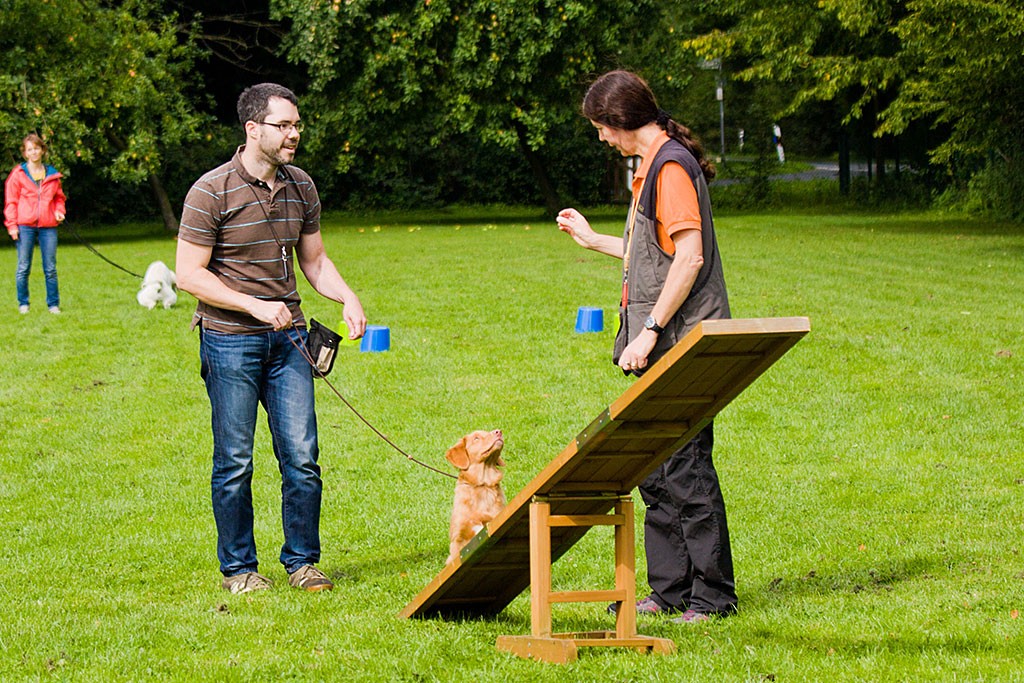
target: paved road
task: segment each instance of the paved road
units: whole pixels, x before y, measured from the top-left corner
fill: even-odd
[[[787,173],[772,175],[771,180],[792,181],[802,181],[823,179],[828,180],[838,180],[839,176],[838,162],[824,161],[817,162],[809,162],[813,167],[812,169],[794,173]],[[868,175],[868,166],[865,162],[851,163],[851,177],[862,177]],[[715,181],[711,184],[724,185],[735,184],[744,180],[741,179],[728,178]]]
[[[782,174],[772,177],[773,179],[786,180],[838,179],[839,175],[839,167],[837,162],[810,162],[814,169],[796,173]],[[868,173],[868,165],[865,163],[850,163],[850,169],[851,177],[866,176]]]

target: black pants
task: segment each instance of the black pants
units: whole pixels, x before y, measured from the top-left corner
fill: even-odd
[[[736,611],[737,599],[724,500],[712,459],[713,424],[709,423],[698,435],[675,453],[638,487],[647,507],[645,519],[645,545],[648,569],[648,580],[654,600],[666,608],[689,609],[708,614],[726,614]]]

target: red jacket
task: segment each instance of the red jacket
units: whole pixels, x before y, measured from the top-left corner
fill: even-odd
[[[29,176],[25,164],[19,164],[9,173],[5,186],[4,222],[9,233],[13,233],[17,226],[42,227],[56,227],[59,223],[54,214],[59,211],[63,214],[66,210],[66,198],[61,185],[62,174],[51,166],[46,166],[46,177],[38,184]]]

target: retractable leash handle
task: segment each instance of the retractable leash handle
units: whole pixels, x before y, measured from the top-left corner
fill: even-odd
[[[415,458],[402,449],[372,424],[354,407],[326,377],[318,368],[315,361],[296,332],[294,337],[291,331],[296,330],[293,324],[284,330],[290,342],[300,353],[305,361],[310,365],[315,376],[321,379],[342,402],[368,427],[386,443],[403,456],[414,463],[434,472],[453,479],[458,479],[455,475],[436,468]]]

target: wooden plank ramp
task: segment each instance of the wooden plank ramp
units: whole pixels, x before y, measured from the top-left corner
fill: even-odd
[[[554,518],[606,515],[616,505],[616,498],[628,495],[644,478],[693,437],[728,404],[810,331],[807,317],[706,320],[692,330],[588,426],[507,504],[506,508],[464,548],[459,559],[446,567],[398,614],[400,618],[488,616],[497,614],[530,585],[530,505],[535,499],[544,498]],[[550,552],[552,564],[582,538],[590,526],[567,524],[550,527]]]

